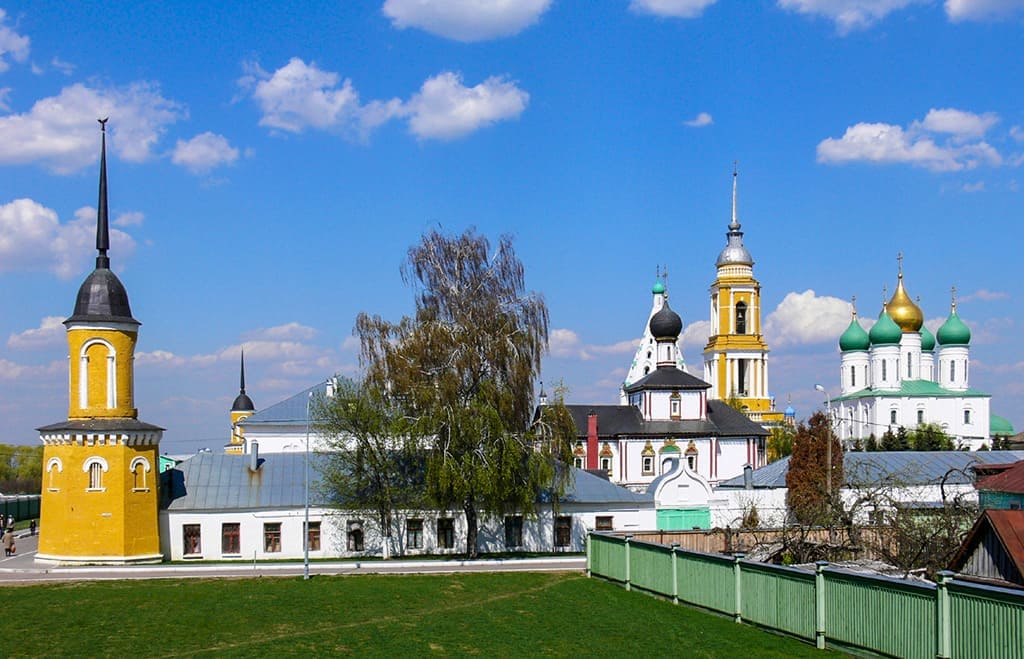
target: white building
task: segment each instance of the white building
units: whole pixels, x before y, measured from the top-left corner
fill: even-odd
[[[841,396],[832,400],[833,412],[839,437],[848,444],[873,434],[878,438],[887,431],[895,432],[901,427],[911,429],[924,424],[937,424],[960,446],[976,451],[990,439],[990,395],[969,387],[970,367],[969,350],[971,332],[958,316],[954,299],[947,319],[934,336],[923,323],[923,314],[919,306],[912,301],[904,288],[902,268],[900,268],[896,291],[869,332],[865,331],[855,316],[839,341],[841,356]]]

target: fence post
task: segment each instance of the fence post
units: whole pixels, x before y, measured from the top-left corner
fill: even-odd
[[[586,553],[586,575],[589,579],[592,575],[592,552],[591,548],[592,544],[593,531],[589,531],[586,537],[585,551]]]
[[[736,623],[742,622],[742,581],[741,562],[745,555],[744,553],[737,553],[733,555],[734,563],[734,592],[735,596],[734,609],[735,612],[734,617]]]
[[[954,573],[947,570],[937,572],[937,656],[944,659],[951,657],[951,612],[948,588],[948,584],[954,578]]]
[[[678,562],[677,551],[679,547],[679,543],[672,543],[671,548],[672,581],[672,600],[674,604],[678,604],[679,600],[678,593]]]
[[[632,535],[625,535],[625,549],[624,553],[625,561],[625,589],[630,592],[631,588],[630,561],[630,542],[633,537]]]
[[[824,571],[828,564],[828,561],[817,561],[815,573],[815,602],[816,620],[815,633],[816,647],[819,649],[825,649],[826,645],[826,609],[825,586],[825,578]]]

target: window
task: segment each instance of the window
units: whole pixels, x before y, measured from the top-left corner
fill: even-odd
[[[881,378],[883,382],[887,380],[887,364],[886,360],[881,360]]]
[[[264,535],[264,551],[267,553],[276,553],[281,551],[281,523],[264,523],[263,529]]]
[[[923,424],[924,420],[924,410],[917,410],[917,424],[919,425]]]
[[[523,543],[523,516],[506,516],[504,519],[504,524],[505,544],[506,548],[514,548],[521,547]]]
[[[362,521],[354,520],[348,522],[347,529],[347,550],[357,552],[364,551],[364,535]]]
[[[222,523],[222,555],[240,555],[240,523]]]
[[[599,468],[609,473],[610,475],[612,468],[612,462],[610,457],[601,457],[600,460]]]
[[[855,387],[856,385],[856,371],[855,366],[851,366],[850,369],[851,383],[851,387]]]
[[[597,516],[595,520],[595,530],[600,531],[609,531],[613,530],[613,516]]]
[[[421,549],[423,546],[423,519],[410,519],[406,521],[407,548],[412,549]]]
[[[743,301],[736,304],[736,310],[735,314],[736,320],[736,334],[746,334],[747,305]]]
[[[437,525],[438,547],[444,549],[450,549],[454,548],[454,519],[450,518],[438,518]]]
[[[201,555],[201,528],[199,524],[187,524],[183,526],[183,554],[187,556],[192,555]]]
[[[51,491],[59,491],[57,485],[56,474],[61,473],[63,469],[62,463],[60,459],[56,457],[51,457],[47,464],[48,482],[48,489]]]
[[[580,469],[585,469],[585,464],[584,457],[580,456],[574,456],[574,464],[575,468]]]
[[[654,456],[647,455],[642,457],[642,475],[653,475],[654,471]]]
[[[747,385],[748,361],[749,360],[741,359],[737,361],[737,384],[736,391],[737,395],[743,396],[747,395],[748,388]]]
[[[955,380],[955,363],[954,361],[950,361],[950,379],[951,381]]]
[[[309,551],[321,551],[321,521],[311,521],[308,526],[307,537],[308,547]]]
[[[102,489],[102,466],[98,463],[92,463],[89,468],[89,490],[98,490]]]
[[[131,462],[130,468],[133,476],[133,491],[138,492],[145,492],[149,491],[146,474],[150,471],[150,463],[143,457],[136,457]]]
[[[559,516],[555,518],[554,529],[554,543],[555,547],[569,547],[571,544],[572,516]]]
[[[687,454],[686,459],[688,468],[692,471],[695,471],[697,466],[697,454]]]
[[[681,403],[680,396],[677,391],[671,395],[670,402],[670,414],[671,418],[676,419],[680,418],[681,412]]]
[[[970,410],[964,410],[964,424],[970,424],[971,422],[971,414]]]
[[[890,410],[890,423],[893,424],[897,423],[897,412],[895,409],[891,409],[893,410]]]

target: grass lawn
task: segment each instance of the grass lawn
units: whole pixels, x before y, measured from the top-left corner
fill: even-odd
[[[574,573],[476,574],[453,575],[317,577],[307,582],[294,578],[85,582],[6,587],[1,591],[6,605],[0,623],[6,656],[253,656],[361,654],[400,656],[447,655],[518,656],[622,656],[757,657],[825,656],[811,646],[683,606],[679,606]]]

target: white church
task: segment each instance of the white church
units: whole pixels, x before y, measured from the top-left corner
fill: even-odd
[[[863,329],[854,310],[853,319],[838,341],[841,354],[841,395],[831,401],[839,438],[848,443],[874,435],[878,438],[887,431],[896,432],[900,427],[911,429],[924,424],[937,424],[959,447],[977,450],[990,439],[990,395],[970,387],[969,329],[957,314],[955,296],[947,319],[934,335],[923,323],[923,312],[905,291],[901,258],[896,290],[891,299],[884,304],[878,319],[868,332]]]

